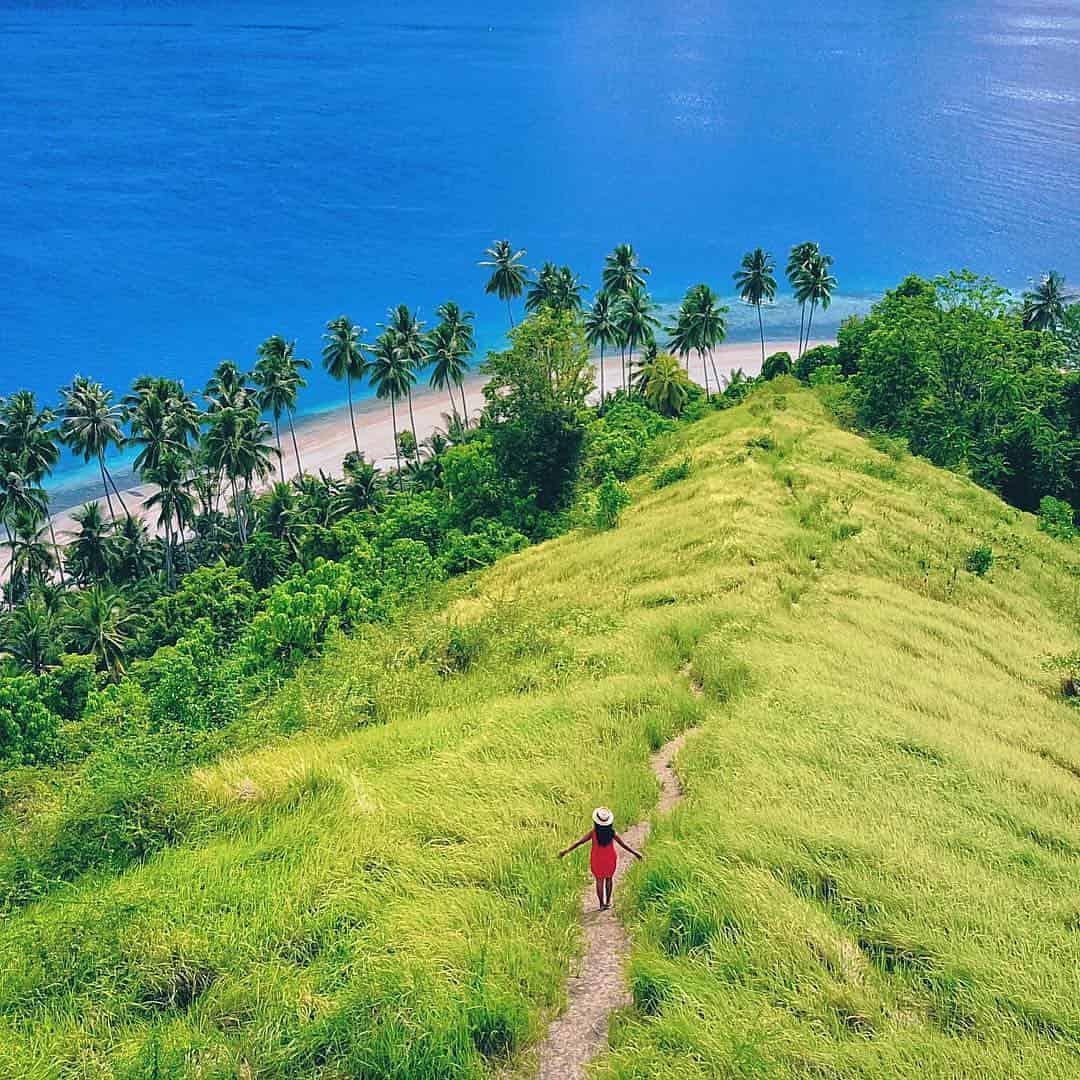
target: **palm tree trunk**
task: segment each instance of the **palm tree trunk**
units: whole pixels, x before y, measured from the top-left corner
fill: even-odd
[[[128,509],[122,495],[111,474],[103,465],[104,472],[116,495],[126,516],[130,516]]]
[[[420,467],[419,444],[417,436],[413,411],[411,387],[408,392],[407,397],[411,428],[414,438],[414,455],[417,466]]]
[[[716,367],[712,346],[708,351],[708,359],[712,369],[716,386],[717,393],[721,393],[721,380]]]
[[[601,339],[600,346],[600,395],[599,412],[603,415],[605,394],[604,375],[604,343]]]
[[[805,306],[805,299],[801,304],[800,330],[799,339],[799,344],[797,352],[797,358],[801,358],[803,351],[803,342],[805,315],[806,304]]]
[[[453,384],[448,382],[447,387],[448,396],[451,404],[452,414],[456,419],[458,415],[456,405],[456,401],[453,395]]]
[[[402,480],[401,473],[400,456],[398,444],[396,421],[396,395],[391,393],[392,426],[397,478],[399,491],[401,490]]]
[[[701,360],[703,368],[704,382],[706,397],[708,401],[709,394],[708,366],[703,351],[699,349],[699,359]],[[687,353],[687,367],[689,367],[689,353]]]
[[[108,484],[107,474],[104,463],[104,457],[99,455],[99,463],[101,471],[101,475],[106,498],[111,520],[115,520],[115,515]]]
[[[354,447],[357,454],[359,454],[359,449],[358,438],[355,420],[352,392],[352,384],[351,375],[347,375],[347,392],[351,426],[354,439]]]
[[[515,328],[515,323],[513,318],[511,302],[511,298],[507,298],[507,305],[509,318],[511,329]]]
[[[292,409],[288,413],[288,417],[290,432],[297,464],[297,476],[302,475],[302,467],[294,425]]]
[[[463,409],[463,420],[466,427],[468,426],[469,420],[468,420],[466,396],[464,386],[464,380],[458,384],[462,399]]]
[[[47,514],[48,525],[52,543],[56,556],[58,569],[62,586],[66,587],[66,579],[63,566],[63,554],[58,544],[52,517]]]
[[[765,347],[761,306],[760,301],[757,306],[759,321],[759,330],[761,338],[762,362],[762,366],[764,366],[765,358]]]
[[[241,505],[235,477],[230,476],[230,484],[233,495],[233,508],[236,515],[239,538],[242,547],[246,542],[246,533],[243,515],[243,509]]]
[[[626,386],[626,372],[625,349],[625,345],[620,345],[620,354],[621,376],[622,386],[625,392]]]
[[[285,482],[283,459],[283,455],[281,449],[280,431],[279,416],[275,414],[274,420],[275,434],[279,464],[279,473],[282,484]]]
[[[174,586],[172,555],[172,541],[171,518],[167,517],[164,522],[165,528],[165,565],[167,587],[171,592]]]
[[[807,324],[806,341],[807,346],[810,339],[810,329],[811,331],[813,317],[816,306],[816,300],[812,301],[809,319]]]

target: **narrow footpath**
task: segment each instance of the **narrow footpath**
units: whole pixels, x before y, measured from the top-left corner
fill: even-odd
[[[584,1080],[586,1064],[606,1046],[610,1016],[614,1010],[628,1005],[631,1001],[624,970],[630,944],[628,932],[616,914],[621,894],[619,884],[633,857],[621,852],[615,877],[614,908],[598,911],[594,886],[591,880],[583,895],[582,925],[587,947],[579,971],[568,980],[568,1008],[551,1025],[540,1051],[539,1080]],[[666,813],[682,799],[682,789],[672,763],[685,741],[697,729],[690,729],[662,746],[651,758],[650,764],[662,787],[654,813]],[[630,846],[641,849],[650,831],[650,821],[646,818],[621,834]]]

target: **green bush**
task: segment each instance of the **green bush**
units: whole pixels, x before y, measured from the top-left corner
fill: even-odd
[[[38,676],[22,675],[0,680],[0,761],[12,764],[28,764],[48,761],[56,755],[59,717],[43,703]]]
[[[806,351],[796,361],[793,368],[794,375],[804,383],[809,383],[811,375],[819,368],[841,364],[838,347],[828,345],[819,345]]]
[[[1080,699],[1080,648],[1068,654],[1051,656],[1045,660],[1043,665],[1046,670],[1060,674],[1060,688],[1062,695],[1068,699],[1075,700]]]
[[[476,523],[473,531],[467,534],[457,530],[451,530],[445,537],[439,560],[448,574],[464,573],[492,563],[504,554],[519,550],[529,542],[523,534],[497,521],[481,521]]]
[[[596,492],[593,522],[596,528],[604,530],[616,527],[623,511],[630,504],[630,498],[624,486],[609,474],[603,481]]]
[[[839,365],[833,364],[819,366],[809,375],[809,384],[814,387],[829,386],[839,383],[843,378],[842,370]]]
[[[991,568],[993,564],[993,554],[991,548],[984,546],[980,546],[973,549],[968,553],[965,564],[966,570],[980,577],[984,576]]]
[[[150,723],[157,729],[186,729],[205,730],[226,725],[240,718],[242,706],[238,675],[230,665],[224,664],[206,640],[196,638],[159,651],[151,662],[154,669],[154,683],[148,691]]]
[[[785,350],[769,355],[762,366],[762,375],[764,379],[771,380],[781,375],[791,374],[793,370],[791,355]]]
[[[1072,539],[1076,535],[1075,520],[1075,514],[1072,506],[1066,501],[1050,496],[1044,496],[1039,502],[1038,520],[1039,528],[1054,538],[1067,541]]]
[[[101,685],[102,677],[96,670],[96,661],[94,657],[81,654],[62,654],[58,665],[43,678],[43,702],[63,720],[74,721],[81,716],[90,693]]]
[[[689,456],[685,456],[680,461],[662,468],[657,474],[654,481],[654,486],[659,489],[688,478],[691,472],[692,465]]]
[[[184,577],[177,591],[156,600],[152,606],[141,644],[143,654],[148,655],[161,645],[172,645],[191,631],[197,621],[205,619],[210,623],[220,644],[229,645],[236,641],[252,615],[256,605],[255,590],[236,567],[219,562],[195,570]]]

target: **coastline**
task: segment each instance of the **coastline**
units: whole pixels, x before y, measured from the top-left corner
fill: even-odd
[[[354,449],[348,406],[344,406],[296,418],[296,435],[304,472],[316,475],[321,471],[339,477],[344,456]],[[361,453],[382,470],[395,467],[393,427],[389,402],[369,397],[357,401],[354,408]],[[444,415],[451,411],[447,394],[424,385],[415,388],[413,402],[417,437],[422,441],[437,429],[445,428]],[[747,341],[721,345],[710,354],[710,388],[713,365],[722,376],[740,367],[749,375],[758,375],[761,365],[760,342]],[[120,489],[131,515],[143,519],[152,533],[157,533],[152,511],[142,505],[153,490],[152,484],[133,484]],[[482,390],[486,379],[476,370],[463,383],[470,420],[483,406]],[[85,503],[76,504],[51,515],[61,545],[78,529],[72,513]],[[609,390],[621,384],[620,356],[604,355],[604,386]],[[282,446],[286,480],[298,474],[287,427],[282,430]],[[780,351],[796,352],[798,343],[792,340],[766,341],[766,355]],[[702,364],[696,354],[690,357],[690,377],[703,385]],[[398,431],[408,428],[408,407],[403,403],[397,406]],[[281,478],[277,469],[255,489],[263,491]],[[813,339],[808,347],[834,343],[834,339]],[[106,510],[104,496],[94,499]],[[597,354],[593,361],[599,367]]]

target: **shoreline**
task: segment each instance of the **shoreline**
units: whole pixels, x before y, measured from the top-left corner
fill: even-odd
[[[348,406],[342,406],[296,418],[296,436],[304,471],[315,476],[321,471],[331,476],[341,476],[344,455],[354,450]],[[390,403],[372,396],[353,402],[361,453],[381,470],[395,467],[393,428]],[[422,442],[435,430],[445,428],[443,417],[451,412],[447,393],[422,385],[415,389],[413,399],[417,438]],[[725,343],[708,354],[711,390],[713,365],[724,376],[739,367],[751,376],[759,373],[761,365],[760,342]],[[152,512],[142,504],[153,491],[152,485],[136,483],[119,489],[132,515],[145,521],[152,535],[158,532]],[[103,494],[68,506],[51,516],[60,544],[71,538],[77,529],[72,513],[89,502],[98,502],[108,514]],[[472,371],[463,384],[470,419],[476,416],[483,405],[482,389],[486,381],[478,369]],[[604,355],[604,386],[609,391],[621,384],[620,357],[617,353]],[[298,475],[288,428],[282,427],[282,449],[286,481]],[[782,350],[794,354],[798,347],[795,340],[766,341],[766,356]],[[702,364],[696,353],[690,357],[690,378],[703,385]],[[408,407],[402,402],[397,408],[398,432],[409,428]],[[281,479],[277,469],[254,489],[259,493]],[[834,339],[813,339],[807,347],[834,343]],[[592,357],[598,370],[598,354]]]

